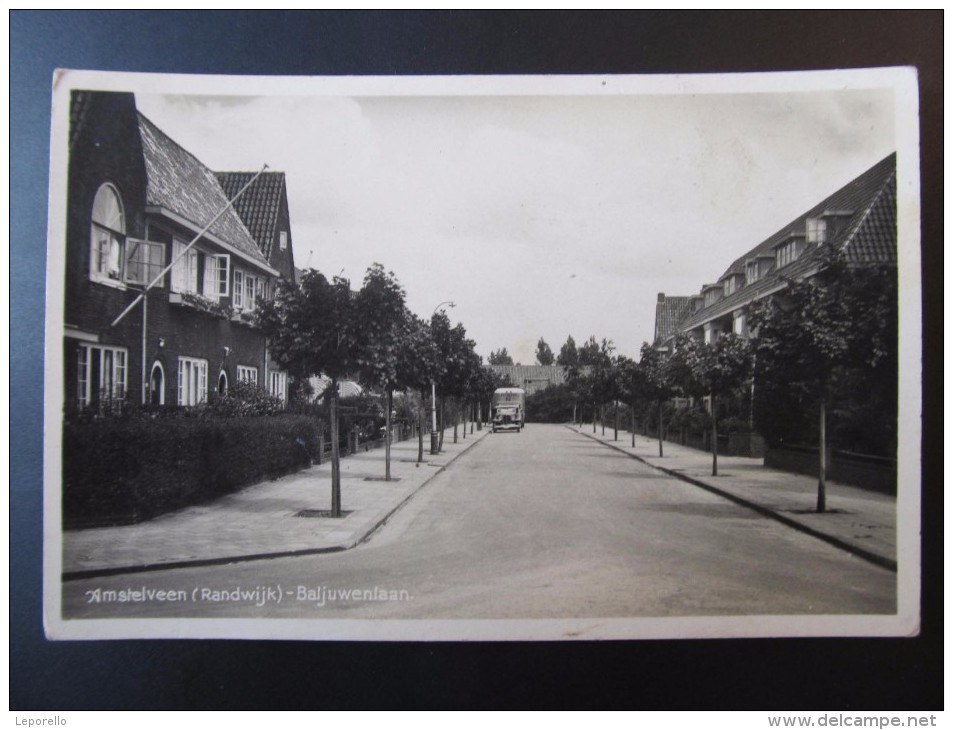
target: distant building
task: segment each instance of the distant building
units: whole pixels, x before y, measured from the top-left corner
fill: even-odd
[[[537,365],[532,366],[514,365],[489,365],[491,370],[501,376],[508,378],[512,385],[524,389],[528,396],[552,385],[557,385],[567,382],[567,367],[556,365],[545,366]]]

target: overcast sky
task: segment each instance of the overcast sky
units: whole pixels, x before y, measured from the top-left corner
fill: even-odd
[[[556,353],[571,333],[579,345],[590,335],[613,340],[619,353],[637,357],[642,342],[652,340],[656,294],[686,295],[717,279],[732,261],[895,149],[893,96],[888,90],[768,94],[593,96],[444,96],[440,97],[202,96],[137,94],[138,107],[153,122],[213,170],[258,170],[263,164],[286,173],[296,266],[317,268],[329,276],[342,272],[357,285],[373,261],[392,269],[406,289],[409,308],[427,319],[444,299],[457,302],[450,319],[463,323],[481,355],[505,346],[517,362],[532,364],[537,340],[543,336]]]

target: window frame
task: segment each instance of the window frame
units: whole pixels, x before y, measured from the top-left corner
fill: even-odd
[[[287,399],[287,372],[279,370],[272,370],[269,374],[269,394],[280,399],[284,403]]]
[[[265,298],[265,278],[259,275],[253,274],[237,267],[233,267],[233,279],[232,304],[235,309],[246,312],[253,312],[257,310],[257,298]]]
[[[172,246],[172,261],[170,287],[172,292],[187,294],[198,294],[198,252],[194,246],[186,251],[188,244],[177,237],[173,237]]]
[[[80,408],[85,408],[95,403],[125,399],[128,394],[128,379],[129,361],[128,348],[122,347],[83,342],[78,345],[77,372],[77,401]],[[98,397],[93,398],[92,383],[92,373],[93,351],[99,352],[98,383]],[[104,364],[108,353],[110,364],[108,378]],[[103,395],[108,386],[110,391],[107,397]]]
[[[177,392],[176,401],[179,406],[193,407],[207,403],[208,397],[208,360],[186,356],[179,356],[177,366]]]
[[[797,240],[791,240],[780,245],[776,250],[776,268],[779,269],[789,265],[798,259]]]
[[[124,283],[137,286],[148,286],[162,272],[166,265],[166,244],[159,242],[141,239],[127,238],[124,257],[125,261],[124,270]],[[153,252],[158,252],[158,256],[153,256],[149,258],[158,258],[155,262],[151,260],[144,262],[132,262],[131,257],[133,252],[140,249],[146,249]],[[148,273],[140,279],[132,276],[132,272],[136,266]],[[156,282],[155,287],[164,287],[164,276]]]
[[[109,182],[105,182],[96,190],[90,210],[90,257],[89,276],[91,281],[119,288],[124,288],[124,278],[126,239],[125,211],[122,198],[116,186]],[[111,267],[109,263],[103,266],[104,257],[116,261],[116,271],[115,276],[111,274]],[[100,219],[107,213],[115,216],[110,220]],[[104,255],[102,243],[109,245],[109,251]],[[109,202],[115,201],[115,211],[110,211]],[[111,194],[109,200],[104,199],[107,194]]]
[[[805,225],[806,242],[821,245],[827,242],[828,222],[824,217],[816,217],[814,218],[808,218]]]
[[[236,374],[237,382],[249,383],[256,386],[258,385],[258,368],[253,366],[237,365],[236,368]],[[249,379],[248,375],[254,376]]]

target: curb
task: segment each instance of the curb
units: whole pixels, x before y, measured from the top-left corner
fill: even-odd
[[[387,511],[360,534],[346,542],[323,547],[250,554],[243,555],[145,564],[63,572],[60,577],[62,582],[120,575],[186,568],[206,567],[291,557],[300,557],[343,552],[366,542],[400,509],[420,491],[455,461],[484,439],[485,433],[467,445],[445,463],[440,465],[419,485],[395,506]]]
[[[852,554],[866,561],[894,572],[898,571],[897,561],[862,548],[842,539],[820,531],[782,514],[772,509],[725,491],[700,480],[677,471],[653,464],[636,454],[627,451],[623,448],[599,439],[567,424],[566,428],[642,463],[651,468],[670,476],[691,484],[783,524]]]

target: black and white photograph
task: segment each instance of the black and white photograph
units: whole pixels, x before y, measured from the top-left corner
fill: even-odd
[[[176,75],[59,71],[53,88],[45,355],[43,603],[46,635],[53,640],[144,638],[464,641],[916,636],[920,630],[921,384],[920,195],[917,76],[912,68],[755,74],[307,78]]]

